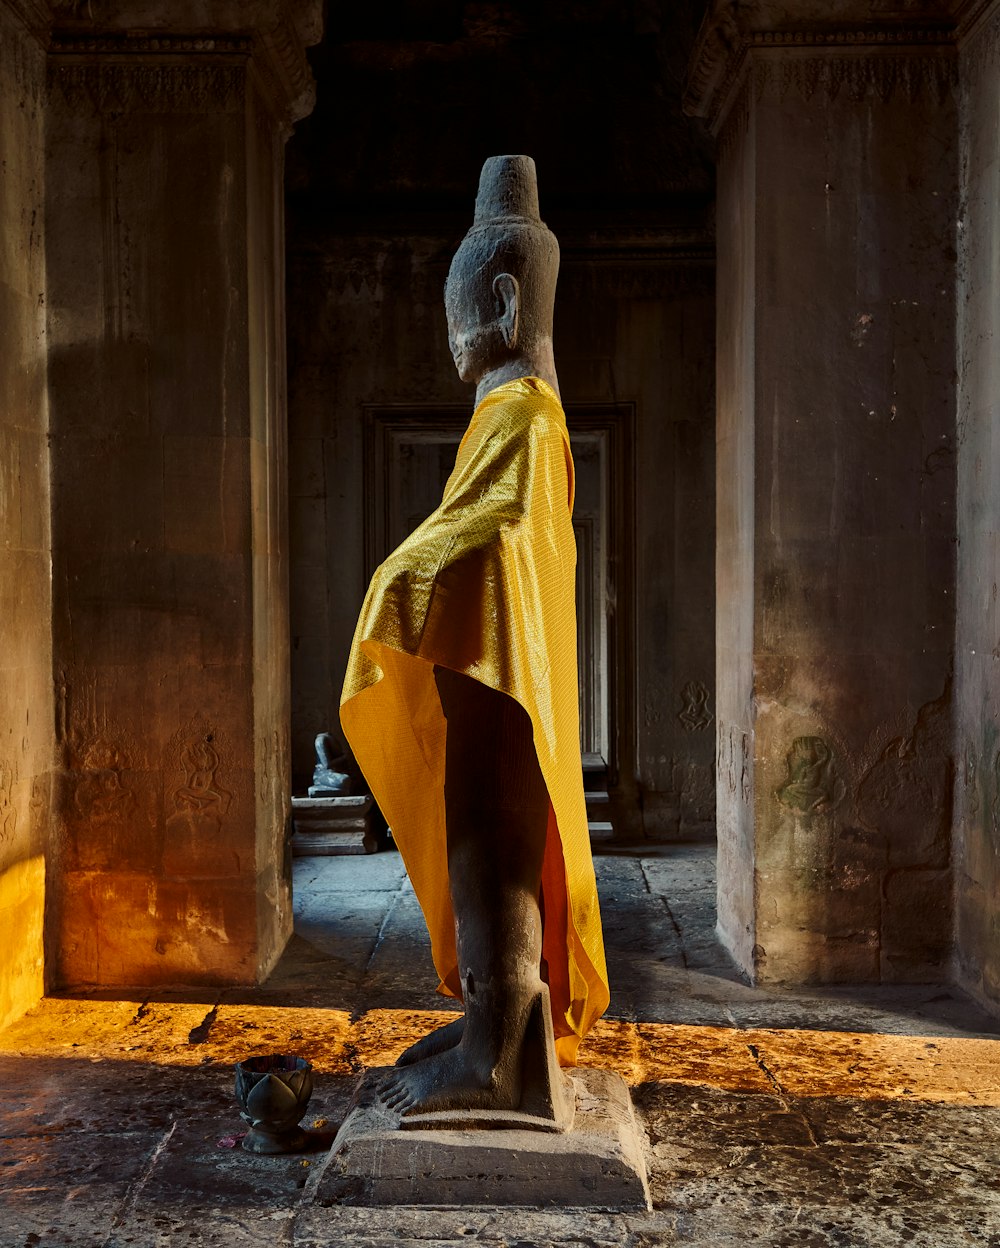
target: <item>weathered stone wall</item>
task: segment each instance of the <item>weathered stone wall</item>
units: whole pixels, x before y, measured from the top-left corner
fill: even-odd
[[[755,610],[757,873],[771,904],[762,908],[757,935],[763,975],[792,979],[944,979],[950,954],[951,679],[955,580],[953,329],[954,222],[957,205],[956,117],[953,56],[914,56],[905,79],[891,59],[864,55],[819,60],[820,68],[848,79],[836,96],[822,79],[809,94],[808,70],[783,100],[778,82],[766,85],[757,108],[758,240]]]
[[[0,617],[3,621],[3,645],[0,651],[0,932],[0,1027],[32,1005],[43,992],[43,916],[45,885],[46,809],[52,760],[51,629],[49,558],[49,501],[44,323],[45,292],[43,215],[45,69],[42,48],[4,7],[0,5],[0,324],[2,331],[0,362]]]
[[[619,601],[618,616],[631,618],[628,673],[632,722],[621,723],[621,817],[630,831],[669,836],[711,825],[713,728],[683,694],[690,682],[713,687],[713,629],[712,266],[704,255],[695,263],[653,255],[643,262],[624,260],[605,250],[597,261],[573,247],[563,266],[556,306],[556,358],[564,402],[572,415],[573,406],[634,403],[633,462],[620,506],[631,512],[634,537],[631,613]],[[365,406],[452,407],[471,414],[472,392],[458,381],[449,354],[441,293],[447,266],[465,227],[457,223],[450,233],[330,234],[292,240],[289,295],[290,355],[293,687],[293,753],[300,784],[312,769],[314,735],[325,728],[338,733],[338,703],[346,661],[364,591],[365,491],[373,486],[365,465]]]
[[[855,48],[789,46],[751,52],[721,136],[720,203],[719,673],[720,920],[730,946],[745,968],[763,981],[943,979],[950,956],[951,677],[955,595],[954,332],[954,220],[957,207],[955,56],[948,45],[906,48],[904,34],[892,55]]]
[[[959,528],[955,710],[956,714],[957,774],[955,813],[956,925],[959,981],[977,995],[995,1004],[1000,1002],[1000,661],[997,587],[1000,582],[1000,361],[997,354],[1000,317],[1000,144],[996,121],[1000,108],[1000,13],[996,5],[991,19],[972,34],[962,53],[962,201],[959,219],[959,327],[957,361],[959,384],[958,447],[958,518]]]
[[[52,923],[57,983],[252,982],[268,971],[290,933],[291,917],[283,839],[288,791],[283,553],[283,360],[281,356],[280,142],[257,97],[247,38],[220,39],[209,45],[124,38],[82,44],[72,36],[57,41],[51,58],[48,136],[48,319],[53,470],[54,655],[61,768],[56,809],[60,834],[59,889]]]

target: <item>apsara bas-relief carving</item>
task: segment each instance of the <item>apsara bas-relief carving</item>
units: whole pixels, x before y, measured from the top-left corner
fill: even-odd
[[[776,800],[788,810],[807,815],[824,814],[833,810],[844,798],[847,786],[838,771],[833,750],[823,738],[818,736],[800,736],[794,738],[786,757],[787,779],[775,792]]]
[[[643,701],[643,721],[646,728],[655,727],[660,721],[662,717],[661,710],[665,701],[665,695],[661,686],[654,681],[649,681],[646,685]]]
[[[709,727],[714,717],[708,706],[710,695],[710,691],[702,681],[688,681],[681,691],[683,706],[677,717],[687,732],[703,731]]]
[[[184,781],[172,789],[169,800],[173,810],[167,815],[163,867],[166,874],[186,876],[227,876],[239,874],[239,856],[221,842],[220,835],[224,821],[233,800],[233,794],[217,779],[222,760],[215,730],[201,715],[192,718],[172,739],[167,748],[165,775],[181,773]]]
[[[125,773],[130,770],[131,760],[125,744],[111,730],[104,730],[87,739],[75,750],[74,770],[76,774],[73,802],[75,813],[80,819],[89,823],[124,823],[136,807],[136,797],[126,782]]]
[[[232,800],[232,794],[217,783],[216,776],[221,760],[214,743],[216,733],[201,719],[190,722],[175,741],[175,747],[179,755],[180,768],[185,776],[185,782],[173,791],[173,803],[177,814],[196,813],[209,816],[219,825]]]

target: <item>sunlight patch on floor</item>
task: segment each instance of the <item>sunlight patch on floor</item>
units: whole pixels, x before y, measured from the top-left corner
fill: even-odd
[[[747,1029],[602,1020],[581,1049],[581,1065],[615,1069],[632,1084],[658,1082],[797,1097],[841,1097],[1000,1106],[1000,1040],[953,1037],[927,1037],[790,1029]],[[309,1058],[319,1074],[348,1075],[369,1067],[391,1064],[403,1049],[426,1032],[455,1018],[453,1011],[371,1009],[353,1022],[348,1011],[259,1005],[48,998],[0,1034],[0,1053],[185,1066],[232,1063],[254,1053],[291,1051]]]

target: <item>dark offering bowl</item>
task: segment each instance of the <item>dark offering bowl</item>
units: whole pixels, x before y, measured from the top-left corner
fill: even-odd
[[[251,1128],[243,1140],[242,1147],[247,1151],[258,1154],[277,1154],[300,1151],[306,1147],[306,1132],[298,1125],[307,1107],[313,1088],[312,1067],[305,1059],[291,1055],[269,1055],[248,1058],[236,1064],[236,1095],[243,1119]]]

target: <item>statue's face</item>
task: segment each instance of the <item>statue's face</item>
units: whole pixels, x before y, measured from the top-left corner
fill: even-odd
[[[509,351],[496,320],[492,290],[478,271],[463,263],[461,247],[452,264],[445,288],[445,308],[447,317],[449,345],[461,381],[475,384],[491,369],[496,367],[508,357]]]

